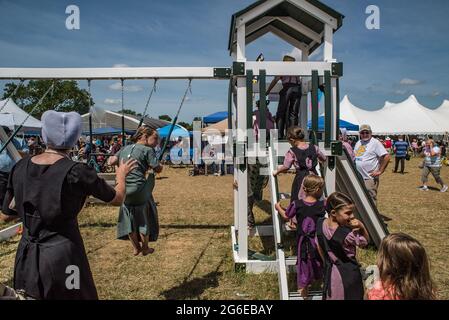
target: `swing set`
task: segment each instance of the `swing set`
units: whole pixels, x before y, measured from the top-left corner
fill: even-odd
[[[159,80],[183,79],[188,80],[188,85],[172,123],[170,133],[172,132],[193,80],[224,80],[229,82],[228,97],[228,126],[232,133],[234,169],[234,178],[239,187],[234,193],[234,222],[231,228],[232,251],[236,269],[242,269],[251,273],[274,272],[278,274],[280,294],[280,299],[302,299],[289,290],[287,276],[296,262],[296,257],[286,257],[284,251],[283,228],[274,205],[280,199],[277,179],[270,174],[279,163],[279,157],[284,155],[290,147],[288,141],[279,141],[272,133],[269,141],[265,141],[262,133],[259,147],[255,150],[250,142],[254,141],[252,126],[253,95],[259,94],[260,132],[266,130],[267,96],[267,77],[285,76],[302,77],[299,125],[307,131],[307,95],[311,93],[312,109],[312,126],[310,133],[312,143],[318,144],[329,159],[322,170],[327,192],[342,191],[347,193],[355,200],[358,210],[356,216],[363,220],[376,246],[389,232],[380,219],[376,208],[362,183],[358,179],[339,140],[339,79],[343,74],[343,64],[336,61],[333,56],[333,35],[342,25],[344,16],[317,0],[259,0],[232,16],[228,47],[233,62],[231,67],[162,67],[88,68],[0,68],[0,79],[54,79],[87,80],[90,88],[91,80],[121,80],[123,112],[124,80],[154,80],[140,124],[147,113],[149,104]],[[249,234],[247,217],[248,199],[248,164],[257,158],[268,164],[270,180],[269,184],[272,204],[272,225],[256,226],[254,233]],[[302,51],[302,61],[293,62],[271,61],[249,61],[245,54],[246,46],[269,32]],[[272,259],[260,259],[248,249],[248,236],[274,236],[276,256]],[[325,120],[323,139],[318,140],[318,89],[324,86]],[[310,55],[323,44],[323,61],[308,61]],[[2,147],[10,149],[13,134]],[[122,111],[122,133],[124,138],[124,115]],[[256,76],[259,83],[253,83]],[[273,93],[280,90],[275,87]]]

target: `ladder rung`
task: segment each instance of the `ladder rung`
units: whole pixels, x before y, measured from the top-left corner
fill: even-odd
[[[317,291],[315,292],[310,292],[307,299],[305,299],[301,296],[299,292],[290,292],[289,295],[289,300],[322,300],[322,292]]]

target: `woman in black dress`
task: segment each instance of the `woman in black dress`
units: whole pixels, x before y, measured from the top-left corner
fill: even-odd
[[[67,113],[48,111],[42,117],[42,135],[48,149],[42,154],[37,156],[24,158],[15,165],[10,174],[6,197],[3,204],[1,220],[7,221],[20,217],[23,223],[23,234],[17,250],[14,273],[14,289],[22,291],[28,296],[35,299],[99,299],[93,279],[78,224],[77,217],[89,195],[114,205],[121,205],[125,195],[125,176],[137,166],[133,160],[121,164],[116,173],[117,184],[115,189],[97,176],[95,170],[84,164],[73,162],[68,155],[70,150],[75,144],[81,133],[81,116],[74,112]]]

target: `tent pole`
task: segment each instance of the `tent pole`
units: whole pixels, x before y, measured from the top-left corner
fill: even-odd
[[[91,81],[89,78],[88,82],[89,104],[89,131],[90,141],[89,141],[91,153],[92,153],[93,149],[93,144],[92,139],[93,139],[92,120],[92,114],[91,95]]]

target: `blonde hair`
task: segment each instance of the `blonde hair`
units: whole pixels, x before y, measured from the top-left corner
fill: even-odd
[[[305,134],[303,129],[298,126],[292,126],[294,127],[290,127],[287,132],[287,139],[291,141],[303,141],[305,138]]]
[[[137,143],[141,138],[141,137],[145,135],[148,137],[152,136],[156,131],[156,130],[149,127],[149,126],[144,125],[140,127],[139,127],[136,132],[131,139],[131,140],[133,143]]]
[[[431,278],[429,261],[425,250],[419,241],[408,235],[403,233],[393,233],[383,239],[377,257],[377,264],[379,269],[381,282],[386,286],[391,286],[391,290],[390,294],[395,298],[406,300],[432,300],[436,299],[434,284]]]
[[[323,178],[320,177],[312,174],[305,177],[303,181],[303,189],[306,195],[312,196],[317,199],[321,197],[322,196],[325,183]]]

